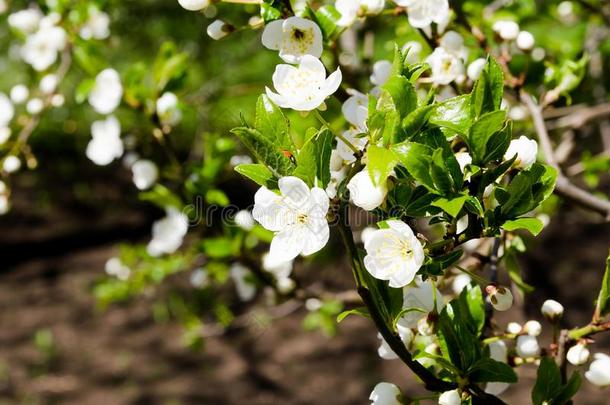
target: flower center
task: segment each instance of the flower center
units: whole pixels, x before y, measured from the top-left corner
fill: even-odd
[[[298,41],[302,40],[305,36],[306,35],[305,32],[299,29],[294,29],[292,33],[293,38]]]
[[[308,218],[307,214],[304,214],[302,213],[297,215],[297,223],[301,224],[305,224],[306,223]]]

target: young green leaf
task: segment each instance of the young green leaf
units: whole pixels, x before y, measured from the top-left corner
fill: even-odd
[[[561,379],[561,374],[559,368],[551,357],[543,357],[538,369],[536,382],[532,392],[532,401],[534,405],[541,405],[544,403],[551,403],[552,399],[559,393],[562,388]]]
[[[440,208],[451,216],[456,218],[462,209],[469,196],[461,196],[450,198],[438,197],[431,205],[435,206]]]
[[[497,133],[504,127],[504,123],[506,119],[506,112],[502,110],[487,113],[483,115],[474,123],[470,129],[468,137],[468,142],[473,160],[475,164],[483,165],[486,163],[485,158],[488,154],[487,146],[490,140],[495,136],[499,136]]]
[[[544,226],[542,222],[537,218],[531,218],[527,217],[525,218],[519,218],[515,220],[510,220],[505,222],[502,226],[503,229],[507,231],[514,231],[520,229],[524,229],[530,232],[532,235],[537,236],[542,230]]]
[[[265,165],[261,164],[242,164],[235,167],[235,171],[248,178],[252,180],[259,185],[264,186],[270,189],[277,189],[277,179],[273,175],[273,174]]]
[[[280,151],[278,146],[260,133],[258,130],[246,127],[234,128],[231,132],[237,136],[259,161],[263,163],[273,172],[279,176],[284,176],[289,175],[294,171],[295,167],[294,163]]]
[[[606,267],[602,283],[602,285],[597,301],[597,313],[601,316],[607,315],[610,311],[610,253],[606,261]]]
[[[289,122],[281,110],[270,101],[266,95],[262,95],[257,99],[255,121],[254,126],[264,137],[275,143],[283,150],[293,153],[296,151],[290,135]]]
[[[518,379],[516,374],[512,368],[508,364],[497,361],[487,357],[479,359],[468,371],[468,375],[469,381],[477,383],[492,382],[516,383]]]
[[[398,159],[392,150],[391,150],[374,145],[369,145],[367,152],[368,160],[367,167],[374,184],[380,184],[386,181],[390,174],[398,163]]]

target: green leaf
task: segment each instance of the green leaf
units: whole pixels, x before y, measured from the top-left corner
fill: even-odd
[[[395,109],[400,115],[401,119],[405,117],[417,107],[417,95],[413,86],[405,76],[399,75],[393,75],[389,79],[382,88],[388,92],[392,98]]]
[[[446,269],[455,263],[462,257],[463,251],[461,250],[453,250],[455,251],[438,256],[430,258],[429,261],[424,264],[418,272],[418,274],[425,275],[438,276],[443,274],[445,269]]]
[[[468,142],[473,160],[475,164],[483,165],[486,163],[485,158],[488,154],[487,146],[490,140],[504,127],[504,123],[506,119],[506,112],[502,110],[485,113],[474,123],[470,129],[468,137]]]
[[[602,283],[602,285],[597,301],[597,311],[600,316],[606,316],[610,311],[610,253],[606,262],[606,267]]]
[[[469,370],[468,375],[469,381],[477,383],[492,382],[516,383],[518,379],[516,374],[512,368],[508,364],[497,361],[487,357],[479,359]]]
[[[404,216],[419,217],[425,217],[430,210],[430,205],[437,196],[431,193],[423,186],[417,186],[414,190],[411,185],[403,184],[397,184],[391,192],[389,201],[391,202],[389,211],[391,216],[400,217]]]
[[[480,336],[485,323],[485,301],[484,301],[481,289],[478,285],[471,283],[462,290],[458,301],[461,307],[461,312],[468,318],[467,323],[471,330],[476,336]]]
[[[430,168],[432,159],[433,149],[425,145],[408,141],[394,145],[392,149],[398,158],[400,162],[407,170],[412,177],[433,192],[437,191],[434,182],[430,173]]]
[[[258,99],[256,104],[255,127],[260,133],[272,142],[276,143],[281,150],[288,151],[295,154],[295,147],[290,135],[289,122],[281,110],[270,101],[266,95],[261,95]]]
[[[243,127],[235,128],[230,132],[236,135],[258,160],[266,165],[269,169],[280,177],[290,175],[294,171],[295,167],[294,163],[282,153],[279,150],[277,145],[262,135],[259,131],[252,128]]]
[[[465,203],[468,200],[469,196],[459,196],[454,198],[448,198],[440,197],[433,201],[431,205],[438,207],[453,217],[457,217]]]
[[[281,18],[281,13],[278,9],[267,3],[262,3],[261,5],[261,9],[260,13],[265,23]]]
[[[368,160],[367,167],[371,178],[376,185],[380,184],[386,181],[390,174],[398,163],[398,158],[391,150],[374,145],[369,145],[367,152]]]
[[[343,321],[344,319],[350,315],[357,315],[362,316],[368,318],[370,318],[370,314],[367,308],[365,307],[359,307],[350,310],[344,311],[337,316],[337,322],[339,323]]]
[[[261,164],[242,164],[235,167],[235,171],[244,176],[252,180],[259,185],[264,186],[270,189],[277,189],[277,179],[273,175],[273,174],[265,165]]]
[[[542,203],[552,192],[554,188],[557,175],[557,171],[550,166],[536,163],[530,169],[522,171],[516,176],[513,179],[506,189],[508,197],[506,201],[502,201],[501,210],[502,215],[506,218],[511,219],[527,213]]]
[[[473,117],[478,117],[487,112],[499,110],[503,94],[504,82],[504,75],[501,66],[497,63],[493,57],[489,57],[486,65],[481,73],[479,78],[475,83],[471,95],[471,109]]]
[[[333,40],[341,32],[341,28],[337,26],[337,21],[341,18],[341,14],[337,11],[335,7],[331,5],[324,5],[315,11],[316,22],[317,22],[326,40]]]
[[[219,237],[217,238],[207,238],[202,241],[202,248],[205,254],[209,257],[215,259],[227,258],[233,255],[233,248],[234,246],[230,238]]]
[[[463,95],[461,96],[455,97],[434,105],[429,116],[429,122],[444,128],[448,128],[462,135],[466,135],[472,124],[472,119],[470,113],[470,95]]]
[[[559,368],[551,357],[543,357],[538,369],[536,382],[532,392],[532,401],[534,405],[542,405],[545,401],[549,402],[561,391],[561,374]]]
[[[563,386],[563,387],[552,401],[552,405],[561,405],[569,403],[570,399],[579,391],[582,381],[579,371],[575,371],[571,376],[567,384]]]
[[[211,189],[206,192],[205,197],[206,202],[211,205],[226,206],[230,204],[230,200],[223,191],[216,189]]]
[[[429,116],[432,110],[436,106],[432,105],[427,105],[418,108],[411,112],[406,116],[402,122],[402,126],[403,130],[406,134],[407,139],[410,139],[413,135],[421,130],[428,121]],[[401,139],[397,141],[404,141]]]
[[[150,202],[154,204],[158,207],[164,209],[168,207],[174,207],[180,209],[183,207],[182,200],[176,194],[166,187],[160,184],[156,184],[151,190],[139,193],[139,198],[143,201]]]
[[[530,232],[532,235],[537,236],[542,230],[544,226],[542,222],[537,218],[528,218],[519,218],[515,220],[510,220],[505,222],[502,226],[503,229],[507,231],[514,231],[520,229],[524,229]]]
[[[302,147],[297,157],[297,167],[293,174],[301,178],[311,186],[316,185],[316,178],[320,181],[319,187],[326,188],[330,180],[330,158],[332,150],[332,145],[333,135],[330,130],[324,127]]]
[[[179,52],[175,44],[169,41],[162,44],[152,68],[153,77],[156,84],[157,91],[160,93],[170,88],[185,77],[188,69],[188,55],[183,52]]]
[[[480,359],[482,354],[478,339],[467,325],[467,320],[464,316],[463,309],[460,310],[459,303],[454,299],[444,308],[440,315],[438,325],[438,331],[439,343],[443,352],[459,370],[465,373]]]

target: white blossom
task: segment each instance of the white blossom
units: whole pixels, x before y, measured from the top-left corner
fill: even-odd
[[[427,317],[429,313],[433,311],[440,312],[444,306],[441,293],[438,289],[434,290],[433,285],[430,281],[423,282],[419,282],[417,277],[416,282],[414,286],[409,286],[404,289],[403,300],[403,309],[410,310],[404,314],[400,320],[400,323],[405,326],[411,328],[417,327],[420,320]],[[437,297],[435,307],[435,295]]]
[[[166,210],[166,216],[163,218],[154,222],[152,229],[152,238],[147,247],[147,251],[150,256],[157,257],[166,254],[174,253],[183,244],[183,239],[188,230],[188,217],[173,206]]]
[[[380,333],[378,333],[377,336],[380,341],[380,345],[378,349],[378,354],[382,359],[387,360],[391,360],[398,359],[398,357]],[[404,345],[408,347],[413,340],[415,336],[413,332],[409,327],[405,326],[405,322],[402,319],[397,322],[397,330],[400,337]]]
[[[123,89],[118,72],[110,67],[101,72],[96,76],[94,85],[88,97],[88,101],[95,111],[101,114],[110,114],[118,107],[121,101],[123,93]]]
[[[464,173],[466,169],[466,166],[472,164],[472,156],[467,152],[459,152],[455,154],[455,157],[459,165],[462,172]]]
[[[469,64],[467,70],[467,75],[470,80],[474,81],[478,80],[486,64],[486,59],[482,58],[478,58]]]
[[[42,19],[43,15],[39,9],[35,8],[29,8],[13,13],[8,16],[8,22],[9,26],[22,32],[26,34],[33,33],[37,29],[41,19]]]
[[[363,229],[362,230],[360,234],[360,240],[363,244],[367,242],[377,229],[377,228],[372,226],[368,226]]]
[[[41,80],[39,84],[39,88],[43,94],[50,94],[54,93],[58,85],[59,80],[56,74],[46,74]]]
[[[266,271],[273,274],[278,280],[288,278],[292,272],[293,266],[293,260],[284,261],[277,258],[268,253],[265,253],[262,258],[262,268]]]
[[[542,326],[539,322],[534,320],[530,320],[525,323],[523,327],[523,331],[529,335],[531,336],[535,336],[535,337],[540,335],[542,330]]]
[[[275,232],[270,248],[270,253],[275,260],[288,261],[299,255],[308,256],[322,249],[328,241],[329,235],[329,228],[326,216],[329,206],[329,199],[324,190],[318,187],[310,189],[302,180],[296,177],[282,177],[278,182],[280,195],[262,186],[255,195],[255,203],[253,211],[253,218],[267,229]]]
[[[245,231],[249,231],[253,229],[255,224],[252,214],[249,210],[241,210],[236,213],[234,218],[235,224]]]
[[[447,31],[443,36],[440,41],[440,46],[448,52],[455,56],[463,61],[467,60],[468,54],[468,49],[464,46],[464,42],[463,38],[460,34],[455,31]]]
[[[541,313],[551,322],[555,322],[563,317],[564,307],[560,303],[554,300],[546,300],[541,307]]]
[[[577,344],[571,347],[568,351],[566,356],[568,361],[573,365],[577,366],[585,364],[588,360],[590,356],[590,352],[585,344],[581,343],[577,343]]]
[[[528,335],[522,335],[517,337],[516,346],[516,351],[518,356],[522,358],[528,358],[538,356],[540,352],[540,347],[538,342],[537,337]]]
[[[505,311],[511,308],[513,303],[513,296],[511,292],[508,288],[502,286],[488,285],[486,288],[487,293],[489,294],[488,298],[493,308],[499,311]]]
[[[339,68],[327,78],[324,66],[320,60],[310,55],[302,55],[300,65],[297,67],[285,64],[278,65],[273,75],[273,83],[277,93],[273,92],[267,86],[266,90],[267,96],[278,106],[284,108],[290,108],[299,111],[310,111],[320,106],[328,96],[332,95],[338,88],[341,82],[342,78],[341,72]]]
[[[340,13],[341,17],[337,22],[337,25],[342,26],[350,26],[360,17],[379,14],[385,6],[385,0],[336,0],[335,5],[336,10]]]
[[[266,25],[262,36],[262,44],[269,49],[275,50],[279,50],[279,55],[286,63],[299,63],[303,55],[310,55],[318,58],[322,55],[323,47],[323,42],[322,33],[318,25],[313,21],[299,17],[292,17],[282,20],[276,20],[271,22]]]
[[[425,257],[423,247],[409,226],[400,220],[388,220],[386,223],[388,228],[375,231],[365,244],[366,255],[364,259],[365,268],[373,277],[383,280],[389,280],[390,287],[401,288],[411,283],[419,269],[422,265]]]
[[[44,71],[57,61],[58,52],[65,48],[67,41],[67,34],[63,28],[52,25],[41,25],[37,32],[28,36],[24,45],[21,49],[21,56],[24,61],[33,67],[36,71]]]
[[[86,40],[92,39],[102,40],[107,38],[110,36],[110,32],[109,28],[110,20],[109,16],[106,13],[96,9],[90,13],[87,21],[81,28],[79,32],[80,37]]]
[[[33,115],[37,115],[41,113],[44,107],[44,105],[43,101],[39,98],[33,98],[27,102],[26,106],[26,110],[29,114]]]
[[[439,27],[439,31],[442,32],[449,21],[449,4],[448,0],[395,0],[396,4],[407,8],[409,24],[416,28],[428,28],[432,23],[436,23]]]
[[[219,19],[218,19],[214,21],[207,27],[206,31],[209,37],[215,40],[219,40],[225,37],[229,34],[234,30],[234,27]]]
[[[453,280],[451,286],[452,290],[455,295],[459,295],[466,286],[468,286],[472,280],[470,276],[466,274],[461,273],[463,274],[458,274]]]
[[[517,47],[523,51],[530,51],[534,48],[535,44],[535,40],[533,35],[530,32],[526,31],[521,31],[518,35],[516,39],[516,41]]]
[[[503,340],[492,341],[488,346],[490,351],[490,358],[496,361],[506,363],[508,358],[507,356],[508,350],[506,344]]]
[[[179,3],[184,9],[192,11],[197,11],[207,7],[210,5],[210,0],[178,0]]]
[[[421,61],[420,57],[423,47],[421,43],[417,41],[409,41],[404,44],[402,48],[402,53],[407,52],[406,58],[406,62],[410,64],[414,64]]]
[[[2,168],[5,172],[9,173],[13,173],[17,171],[21,168],[21,162],[20,160],[17,156],[11,155],[5,157]]]
[[[368,118],[368,96],[350,88],[348,92],[351,96],[342,104],[342,112],[347,122],[354,126],[360,132],[367,132],[367,127],[366,122]]]
[[[400,389],[396,385],[389,383],[385,382],[381,382],[376,385],[370,395],[369,400],[371,401],[371,405],[401,405],[401,401],[398,399],[401,395]]]
[[[18,84],[18,85],[13,86],[10,91],[10,98],[14,104],[21,104],[25,102],[29,96],[29,90],[26,86],[22,84]]]
[[[156,110],[159,117],[162,123],[169,125],[174,126],[180,122],[182,118],[182,114],[178,106],[178,99],[176,95],[171,92],[164,92],[161,97],[157,99],[156,104]]]
[[[460,394],[458,389],[454,389],[454,390],[444,392],[439,396],[438,403],[440,405],[459,405],[462,403]]]
[[[351,178],[347,186],[350,193],[350,198],[353,204],[365,210],[370,211],[375,209],[381,205],[384,201],[388,192],[387,181],[385,180],[381,183],[377,185],[374,184],[367,167]]]
[[[530,139],[523,135],[519,138],[511,141],[503,159],[507,160],[512,159],[515,155],[517,157],[513,165],[517,168],[523,169],[527,169],[534,163],[535,163],[538,150],[538,146],[536,141]]]
[[[7,127],[10,122],[14,116],[14,107],[10,100],[4,92],[0,92],[0,127]]]
[[[128,266],[124,265],[122,261],[118,257],[114,257],[107,260],[105,264],[105,271],[108,275],[113,276],[123,281],[127,280],[131,274],[131,270]]]
[[[589,365],[589,370],[585,372],[585,376],[589,382],[597,386],[603,387],[610,386],[610,356],[602,353],[596,353],[594,356],[594,361]]]
[[[105,166],[112,162],[113,160],[121,157],[124,150],[123,144],[120,138],[120,134],[121,130],[120,123],[114,116],[110,116],[102,121],[94,121],[91,127],[92,138],[87,147],[86,154],[88,158],[98,165]]]
[[[453,54],[448,52],[443,47],[437,47],[431,55],[427,57],[426,62],[431,66],[431,79],[434,84],[441,85],[446,85],[454,81],[462,79],[464,76],[464,66],[462,61]]]
[[[393,67],[392,62],[385,60],[381,60],[374,63],[373,67],[373,71],[370,77],[371,83],[377,86],[382,86],[389,80]]]
[[[342,133],[343,137],[353,146],[359,151],[363,151],[367,143],[367,137],[363,136],[359,136],[364,132],[356,128],[352,128]],[[356,157],[354,156],[354,152],[342,139],[338,139],[336,149],[338,156],[340,156],[342,160],[342,164],[350,164],[356,161]]]
[[[133,176],[132,178],[135,185],[139,190],[145,190],[153,186],[157,180],[159,175],[159,171],[157,165],[152,161],[146,159],[142,159],[136,161],[131,167],[132,172]]]
[[[235,284],[237,293],[240,300],[245,302],[253,299],[256,293],[256,287],[253,282],[253,275],[251,271],[246,267],[239,263],[235,263],[231,265],[230,271],[230,275],[232,279]]]

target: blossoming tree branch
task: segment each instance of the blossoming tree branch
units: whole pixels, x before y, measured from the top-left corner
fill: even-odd
[[[513,307],[513,295],[532,292],[516,270],[517,256],[525,250],[522,234],[538,235],[550,221],[543,208],[558,196],[583,209],[584,220],[609,221],[609,199],[574,180],[577,174],[598,175],[587,162],[568,166],[567,157],[574,148],[574,135],[555,136],[554,129],[582,126],[610,115],[608,107],[568,106],[573,93],[588,74],[601,81],[598,71],[586,72],[595,54],[560,60],[551,56],[504,6],[505,2],[426,0],[248,1],[178,0],[181,7],[215,20],[206,26],[209,38],[229,42],[237,32],[260,37],[260,52],[272,54],[277,63],[260,89],[253,120],[245,119],[228,134],[207,137],[202,148],[204,166],[189,166],[175,151],[172,138],[184,115],[178,90],[187,72],[187,55],[170,43],[160,49],[152,71],[136,65],[123,72],[111,66],[96,69],[86,43],[108,39],[109,15],[94,6],[75,12],[50,5],[11,11],[7,21],[22,43],[18,57],[38,74],[38,88],[16,83],[8,96],[0,92],[0,135],[6,155],[1,159],[4,179],[19,170],[23,159],[32,170],[37,165],[26,144],[42,113],[61,106],[65,98],[58,88],[73,58],[90,77],[82,82],[75,95],[97,115],[84,153],[96,165],[105,166],[120,158],[132,172],[134,185],[146,200],[161,207],[167,215],[153,224],[151,241],[143,248],[109,260],[105,267],[110,278],[96,287],[98,298],[110,302],[138,292],[181,269],[189,267],[194,288],[207,288],[232,281],[241,300],[252,301],[261,289],[272,291],[279,306],[292,302],[305,303],[311,324],[329,329],[348,316],[366,316],[379,334],[379,358],[403,362],[439,404],[502,403],[502,393],[518,381],[518,367],[535,362],[539,370],[531,396],[533,404],[568,404],[582,385],[581,367],[589,384],[610,386],[610,356],[595,351],[594,335],[610,329],[610,263],[600,263],[600,289],[589,324],[560,327],[564,307],[549,296],[540,310],[554,336],[549,343],[538,340],[544,326],[537,321],[501,325],[494,316]],[[197,196],[205,195],[206,205],[229,205],[216,184],[227,166],[258,186],[252,209],[237,212],[217,235],[188,237],[193,214],[184,207]],[[297,284],[292,265],[326,249],[333,235],[340,235],[346,253],[328,252],[351,266],[355,291],[335,295]],[[165,168],[134,151],[141,140],[125,137],[116,109],[126,109],[142,117],[152,138],[166,154]],[[590,17],[603,27],[605,6],[585,1],[547,4],[562,19]],[[419,400],[399,388],[401,380],[371,386],[370,402],[377,405],[407,404]],[[379,23],[392,26],[388,59],[375,60]],[[0,182],[0,210],[10,210],[10,186]],[[610,147],[608,129],[600,131],[604,148],[596,162],[606,161]],[[235,8],[243,8],[249,22],[231,21]],[[543,77],[528,67],[547,62]],[[251,155],[237,155],[237,138]],[[355,223],[365,212],[368,226]],[[595,90],[604,98],[604,85]]]

